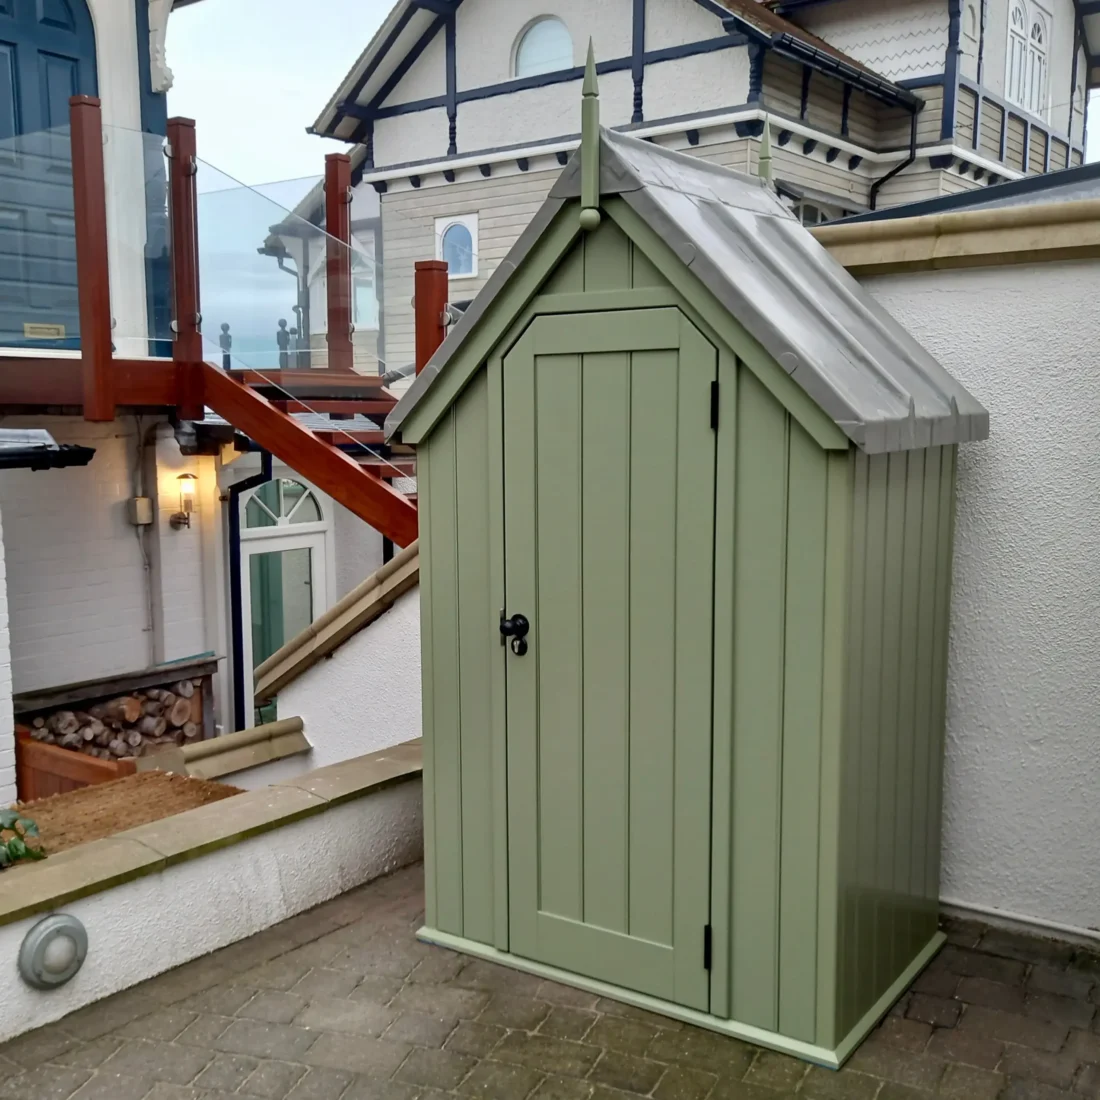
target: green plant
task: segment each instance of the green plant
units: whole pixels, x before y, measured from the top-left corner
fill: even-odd
[[[41,846],[38,828],[34,821],[23,817],[15,809],[2,809],[0,813],[0,871],[14,863],[25,860],[42,860],[47,855]],[[33,846],[30,841],[36,842]]]

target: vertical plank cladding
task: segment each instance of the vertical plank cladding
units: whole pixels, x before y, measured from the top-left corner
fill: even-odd
[[[738,1021],[773,1030],[778,1026],[780,812],[781,790],[786,542],[789,419],[785,411],[746,368],[740,368],[738,388],[734,571],[735,576],[732,891],[731,915],[732,961],[731,1014]]]
[[[497,621],[500,602],[493,598],[490,567],[488,486],[491,472],[488,415],[488,375],[483,368],[454,406],[457,576],[461,596],[458,602],[458,655],[460,674],[459,713],[461,756],[462,885],[464,936],[483,943],[494,942],[494,824],[492,718],[492,662],[501,660]]]
[[[432,793],[435,836],[435,902],[438,929],[458,935],[463,935],[461,739],[460,714],[456,463],[455,448],[455,409],[451,409],[433,432],[429,442],[428,498],[430,503],[431,645],[431,670],[433,786]]]
[[[828,495],[826,455],[800,426],[791,424],[789,436],[783,679],[779,947],[779,1031],[809,1043],[816,1039],[818,880],[822,694],[823,684],[825,573]]]
[[[422,551],[429,563],[422,599],[422,616],[425,699],[425,733],[428,744],[426,826],[434,837],[432,865],[427,868],[430,922],[438,929],[487,943],[494,942],[494,813],[491,690],[492,664],[498,660],[495,616],[498,609],[490,575],[488,380],[483,370],[443,420],[420,451],[421,477]]]
[[[849,671],[842,764],[842,862],[837,1003],[839,1042],[935,934],[938,906],[940,793],[945,715],[947,641],[954,491],[954,448],[870,456],[855,453],[851,535]]]

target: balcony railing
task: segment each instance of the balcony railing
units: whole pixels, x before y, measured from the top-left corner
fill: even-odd
[[[303,181],[298,189],[310,199],[294,212],[263,191],[240,183],[197,157],[193,123],[172,119],[167,137],[102,125],[98,99],[74,97],[68,127],[22,135],[0,143],[0,405],[81,404],[88,419],[112,419],[117,405],[181,405],[187,416],[202,417],[201,390],[187,382],[191,368],[204,361],[251,372],[310,370],[377,377],[384,372],[378,346],[380,271],[371,250],[353,247],[350,223],[350,163],[344,155],[327,157],[325,178]]]

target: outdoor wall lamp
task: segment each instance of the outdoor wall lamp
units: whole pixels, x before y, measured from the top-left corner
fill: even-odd
[[[178,530],[182,528],[191,526],[191,517],[194,507],[194,498],[197,476],[191,473],[185,473],[178,476],[180,496],[180,510],[169,518],[172,528]]]

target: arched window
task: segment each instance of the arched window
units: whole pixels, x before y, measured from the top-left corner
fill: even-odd
[[[1034,114],[1043,115],[1047,109],[1049,30],[1048,18],[1034,4],[1030,7],[1021,0],[1014,0],[1010,12],[1006,89],[1008,99]]]
[[[555,17],[543,17],[528,26],[522,33],[515,50],[513,68],[513,73],[516,78],[528,77],[574,67],[574,55],[572,39],[564,23]]]
[[[266,483],[257,488],[248,500],[245,510],[245,526],[249,529],[277,527],[323,522],[323,516],[320,506],[312,491],[301,483],[291,479],[279,478]]]
[[[436,258],[447,261],[449,278],[476,278],[478,271],[477,255],[478,214],[472,213],[437,219],[435,227],[436,241]]]
[[[1027,106],[1035,115],[1045,112],[1047,93],[1047,62],[1048,36],[1046,20],[1036,12],[1032,17],[1029,39],[1028,62],[1028,95]]]

